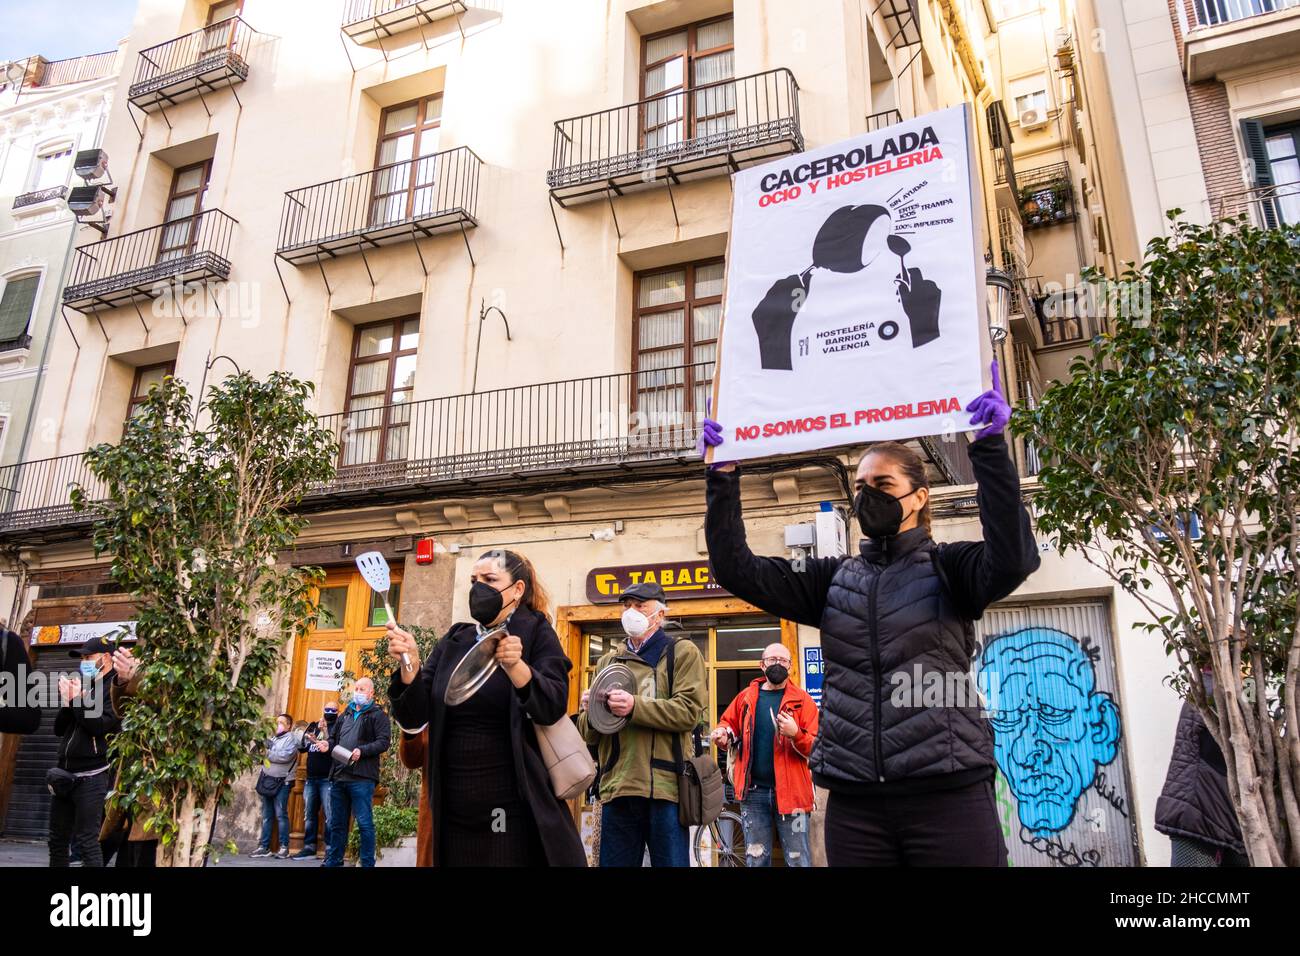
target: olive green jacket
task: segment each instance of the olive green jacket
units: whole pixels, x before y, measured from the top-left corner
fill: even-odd
[[[601,770],[599,795],[602,802],[629,795],[677,802],[678,794],[672,744],[674,735],[680,740],[683,759],[693,755],[692,731],[704,721],[707,704],[707,672],[703,656],[691,641],[680,639],[664,651],[654,668],[624,646],[603,656],[597,664],[597,674],[616,661],[630,667],[637,681],[636,701],[626,726],[615,735],[603,735],[589,726],[585,709],[580,715],[578,725],[588,743],[598,746],[598,762]],[[674,654],[673,693],[668,697],[668,655]]]

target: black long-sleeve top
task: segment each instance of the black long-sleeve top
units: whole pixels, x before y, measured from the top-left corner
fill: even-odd
[[[1028,514],[1021,500],[1019,478],[1004,438],[996,434],[969,444],[969,455],[975,475],[983,541],[944,543],[938,554],[949,595],[963,617],[978,620],[988,605],[1008,595],[1041,563]],[[732,472],[709,471],[707,478],[706,540],[715,581],[731,593],[772,614],[810,626],[820,626],[832,578],[845,557],[805,558],[798,568],[787,558],[756,556],[749,550],[742,516],[739,466]]]

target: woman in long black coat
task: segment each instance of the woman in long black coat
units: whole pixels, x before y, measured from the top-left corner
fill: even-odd
[[[395,722],[409,734],[427,728],[426,777],[433,822],[433,865],[438,866],[586,866],[586,856],[568,806],[555,796],[538,747],[533,721],[548,725],[566,717],[571,664],[547,618],[546,597],[527,558],[510,551],[494,551],[480,556],[471,573],[470,612],[478,623],[456,623],[438,643],[420,669],[415,669],[417,646],[410,634],[389,623],[389,650],[398,663],[389,690]],[[499,668],[471,698],[456,707],[443,701],[451,672],[483,635],[505,621],[507,628],[495,654]],[[403,652],[412,666],[402,665]]]

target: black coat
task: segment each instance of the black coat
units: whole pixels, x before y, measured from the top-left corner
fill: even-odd
[[[42,713],[40,707],[29,707],[24,705],[27,688],[26,678],[33,670],[21,638],[12,631],[0,629],[0,672],[10,676],[6,681],[12,690],[0,686],[0,733],[23,734],[34,733],[38,727]],[[5,705],[4,698],[10,691],[14,695],[13,706]]]
[[[568,674],[572,666],[548,620],[528,608],[520,608],[511,618],[508,632],[522,641],[522,658],[532,671],[532,681],[510,696],[510,732],[517,780],[521,789],[520,796],[532,812],[549,866],[586,866],[585,852],[567,804],[555,796],[539,750],[532,720],[551,725],[566,716],[569,693]],[[437,644],[410,685],[402,685],[398,670],[393,675],[389,693],[397,726],[413,734],[428,726],[428,741],[425,771],[434,825],[433,862],[438,865],[441,780],[440,769],[446,708],[444,696],[450,675],[465,654],[475,646],[476,628],[472,623],[456,623]]]
[[[380,757],[389,749],[391,741],[391,722],[389,716],[373,703],[358,716],[356,712],[350,705],[342,710],[330,727],[329,743],[331,749],[341,745],[360,751],[360,758],[354,763],[347,766],[334,761],[329,775],[332,780],[345,782],[363,780],[378,782],[380,775]],[[354,720],[358,725],[355,737],[351,744],[344,742],[344,733],[352,729]]]
[[[72,773],[81,773],[99,770],[108,765],[108,737],[121,729],[121,721],[114,710],[108,685],[102,674],[95,678],[95,689],[86,697],[78,697],[61,707],[57,714],[53,732],[61,738],[57,753],[57,766]],[[87,709],[86,703],[97,698],[102,699],[102,705]]]
[[[1225,759],[1194,704],[1187,701],[1181,710],[1166,780],[1155,809],[1155,829],[1167,835],[1188,837],[1241,854],[1245,852],[1239,825],[1228,792]]]

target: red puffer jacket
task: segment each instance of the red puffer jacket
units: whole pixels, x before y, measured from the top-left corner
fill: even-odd
[[[819,712],[816,704],[808,693],[791,682],[786,683],[780,711],[791,714],[800,728],[793,739],[777,732],[774,742],[774,769],[777,809],[783,815],[801,811],[810,813],[814,805],[813,785],[808,761],[819,727]],[[734,770],[736,801],[743,800],[751,779],[749,761],[752,757],[755,718],[760,689],[766,678],[758,677],[733,700],[721,719],[743,743]]]

